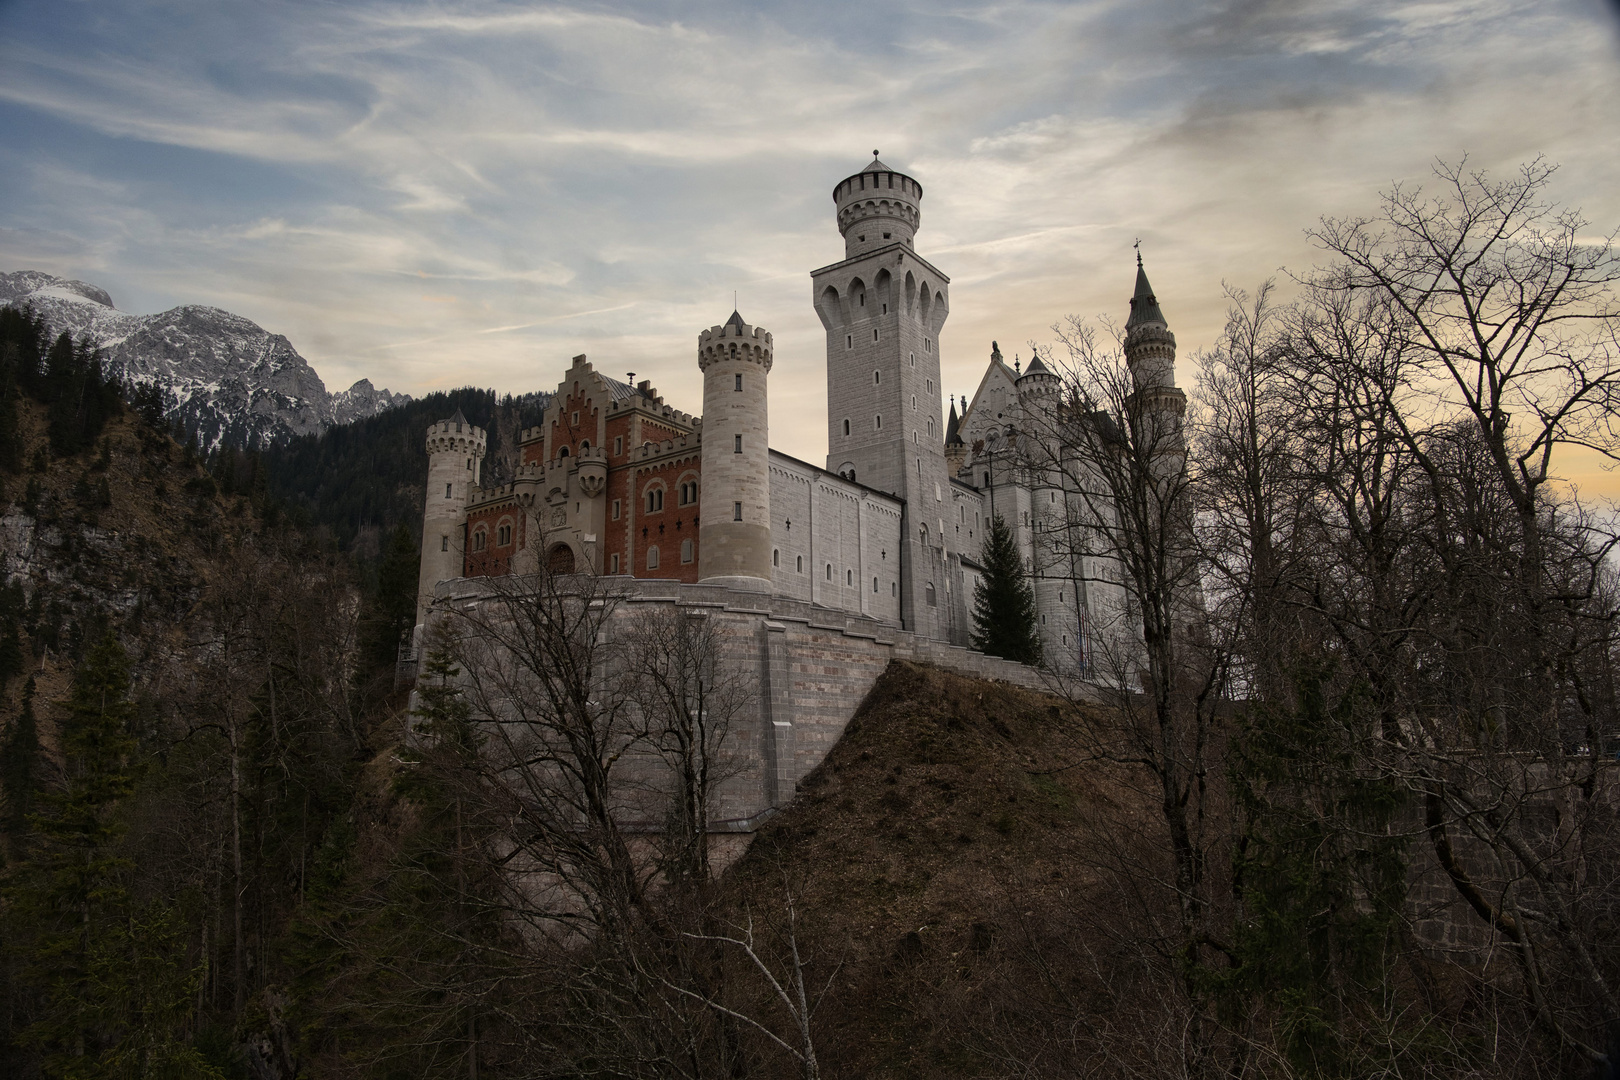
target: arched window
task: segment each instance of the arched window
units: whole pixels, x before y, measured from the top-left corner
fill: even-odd
[[[646,563],[648,569],[655,569],[659,567],[659,548],[655,545],[648,548]]]
[[[569,457],[570,455],[569,447],[565,445],[558,449],[558,458],[561,459]]]
[[[502,523],[497,527],[496,534],[496,540],[497,546],[507,546],[512,542],[513,526],[509,523]]]
[[[480,528],[474,532],[473,539],[473,551],[481,551],[485,550],[487,542],[487,534],[483,528]]]
[[[875,576],[873,579],[873,586],[872,590],[875,595],[878,591],[878,580]]]
[[[579,449],[581,454],[584,455],[588,453],[591,447],[591,442],[587,439],[581,441]]]
[[[547,570],[552,573],[573,573],[575,569],[575,560],[573,551],[568,545],[559,543],[553,546],[547,554]]]
[[[937,606],[937,601],[935,587],[931,581],[925,584],[925,602],[930,606]]]
[[[846,569],[846,587],[853,587],[853,573],[851,569]]]
[[[683,564],[690,564],[693,560],[693,540],[686,539],[681,542],[681,560]]]
[[[773,567],[780,567],[780,553],[779,549],[773,549],[773,554],[772,559],[773,563]]]
[[[664,491],[662,487],[651,487],[646,492],[646,508],[648,512],[657,512],[663,510]]]
[[[825,567],[825,574],[826,580],[831,581],[833,570],[832,564],[828,563]]]
[[[850,420],[846,418],[843,421],[843,434],[846,436],[850,435]]]
[[[919,530],[919,536],[921,544],[925,546],[928,544],[929,536],[928,529],[925,523],[920,525]]]
[[[803,573],[803,556],[796,556],[796,573]]]

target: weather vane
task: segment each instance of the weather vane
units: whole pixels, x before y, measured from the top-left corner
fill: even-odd
[[[1136,257],[1139,267],[1142,265],[1142,261],[1140,251],[1140,238],[1137,238],[1133,246],[1136,251]]]

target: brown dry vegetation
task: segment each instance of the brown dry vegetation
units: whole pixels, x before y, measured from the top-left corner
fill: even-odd
[[[765,826],[722,883],[723,918],[742,926],[750,913],[779,923],[784,894],[793,898],[801,947],[810,947],[809,980],[826,991],[815,1022],[823,1072],[827,1076],[1003,1076],[1078,1075],[1103,1045],[1143,1052],[1135,1067],[1155,1071],[1154,1044],[1173,1031],[1180,1010],[1157,997],[1164,981],[1147,978],[1164,958],[1142,950],[1141,929],[1157,915],[1174,920],[1173,899],[1162,885],[1169,868],[1156,866],[1164,849],[1148,783],[1129,767],[1081,759],[1072,736],[1076,725],[1098,724],[1101,712],[1008,686],[898,662],[881,678],[824,764],[804,780],[795,804]],[[1136,1031],[1105,1032],[1090,1027],[1103,1015],[1134,1024]],[[1119,873],[1130,862],[1148,875]],[[1136,927],[1123,933],[1127,911]]]

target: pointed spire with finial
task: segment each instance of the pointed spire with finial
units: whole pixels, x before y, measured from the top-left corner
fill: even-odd
[[[948,418],[945,436],[945,445],[950,446],[962,445],[963,441],[960,434],[960,421],[956,406],[956,401],[954,393],[951,397],[951,406]]]
[[[1143,266],[1140,251],[1140,241],[1137,241],[1136,253],[1138,272],[1136,278],[1134,294],[1130,302],[1131,312],[1125,327],[1127,331],[1143,325],[1156,324],[1162,327],[1167,327],[1167,323],[1158,305],[1157,299],[1149,282]]]

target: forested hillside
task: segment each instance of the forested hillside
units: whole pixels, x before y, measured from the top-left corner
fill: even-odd
[[[468,420],[488,432],[488,450],[483,473],[487,484],[510,476],[517,463],[516,444],[521,429],[539,424],[550,395],[539,393],[499,396],[489,390],[466,388],[433,394],[352,423],[336,426],[318,435],[302,437],[262,453],[268,490],[311,524],[328,530],[344,549],[369,557],[378,553],[380,542],[402,524],[419,539],[427,464],[424,443],[428,426],[461,410]],[[236,454],[225,450],[220,468],[235,469]]]

